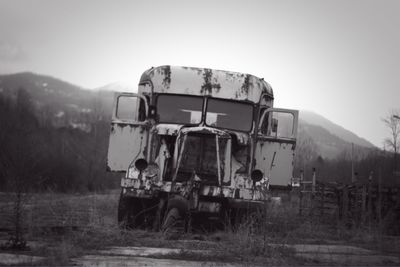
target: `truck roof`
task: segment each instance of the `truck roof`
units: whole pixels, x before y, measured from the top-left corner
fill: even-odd
[[[143,73],[139,84],[151,83],[153,88],[153,93],[185,94],[202,96],[207,95],[218,98],[250,101],[254,103],[259,103],[262,94],[266,94],[273,99],[273,91],[270,85],[262,79],[250,74],[203,68],[185,67],[165,65],[166,66],[153,67]]]

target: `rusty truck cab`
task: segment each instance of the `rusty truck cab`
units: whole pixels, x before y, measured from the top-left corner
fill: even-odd
[[[121,180],[122,189],[119,208],[119,221],[135,226],[144,225],[164,228],[171,224],[172,217],[184,218],[189,214],[219,214],[231,209],[261,204],[269,198],[269,187],[289,185],[292,177],[294,148],[296,141],[298,111],[273,108],[273,92],[271,86],[263,80],[252,75],[217,70],[182,67],[162,66],[147,70],[142,75],[137,93],[117,93],[115,99],[108,155],[108,170],[126,173]]]

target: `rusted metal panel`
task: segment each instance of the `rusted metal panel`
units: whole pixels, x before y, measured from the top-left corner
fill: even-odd
[[[226,71],[187,67],[165,66],[152,68],[143,73],[140,82],[141,85],[152,84],[152,93],[161,93],[182,94],[203,96],[208,95],[213,97],[229,99],[250,101],[254,103],[259,103],[262,95],[266,94],[273,98],[273,92],[271,86],[263,80],[253,75]],[[147,91],[149,90],[143,87],[139,87],[139,94],[141,89]]]
[[[191,130],[192,131],[199,131],[207,129],[211,132],[215,134],[225,135],[230,134],[234,134],[232,135],[236,136],[237,140],[240,145],[247,145],[249,142],[250,137],[248,133],[229,130],[222,131],[215,128],[200,126],[202,127],[194,127],[186,128]],[[184,126],[185,125],[177,124],[156,124],[152,129],[152,133],[160,135],[174,135],[174,136],[178,135],[180,131]]]
[[[145,114],[148,114],[148,106],[147,99],[141,95],[133,93],[116,93],[114,99],[114,104],[112,116],[111,130],[109,139],[109,143],[107,161],[107,169],[111,171],[126,172],[130,164],[137,158],[145,158],[147,151],[148,133],[149,123],[145,121],[139,121],[139,108],[140,102],[143,102],[143,106]],[[124,103],[124,99],[129,99],[129,101]]]
[[[140,179],[121,178],[121,186],[136,196],[142,196],[144,195],[151,196],[155,191],[172,192],[180,194],[184,194],[187,193],[188,183],[165,181],[167,182],[148,180],[150,179],[146,179],[138,180]],[[253,187],[247,188],[235,188],[228,186],[220,186],[202,185],[199,190],[199,195],[203,196],[212,197],[221,197],[232,198],[240,200],[268,200],[268,193],[267,188],[260,186]]]
[[[190,132],[201,132],[223,136],[229,137],[229,134],[225,131],[218,129],[210,127],[204,126],[199,126],[197,127],[192,127],[184,128],[181,130],[181,134],[186,134]]]
[[[176,124],[156,124],[152,130],[152,131],[154,134],[163,135],[178,135],[178,134],[180,130],[184,125]]]
[[[256,143],[255,156],[254,156],[256,164],[255,168],[260,169],[269,180],[269,185],[277,185],[286,186],[291,183],[293,168],[294,148],[294,144],[290,143],[271,141],[260,141]]]
[[[242,188],[252,188],[253,184],[253,182],[249,176],[248,174],[240,174],[240,173],[235,175],[232,184],[232,186],[235,188],[241,189]]]
[[[269,180],[269,185],[287,186],[291,184],[293,169],[294,151],[296,142],[298,118],[298,111],[294,110],[274,108],[270,108],[265,110],[261,117],[255,150],[254,153],[255,168],[261,170]],[[268,126],[266,130],[263,127],[264,124]]]
[[[147,131],[147,125],[138,125],[126,124],[112,123],[110,137],[109,141],[108,160],[107,159],[108,168],[112,171],[127,171],[129,166],[136,159],[141,158],[145,158],[145,154],[147,150],[147,140],[148,136]]]

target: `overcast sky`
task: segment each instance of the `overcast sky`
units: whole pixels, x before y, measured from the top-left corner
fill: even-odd
[[[382,141],[388,134],[381,120],[391,108],[400,108],[400,0],[366,1],[281,0],[273,1],[208,1],[204,0],[192,1],[78,1],[0,0],[0,74],[27,71],[50,75],[87,88],[93,88],[117,81],[129,81],[136,85],[142,72],[152,66],[165,65],[177,65],[212,68],[250,73],[263,78],[271,84],[274,89],[276,107],[312,110],[381,147]]]

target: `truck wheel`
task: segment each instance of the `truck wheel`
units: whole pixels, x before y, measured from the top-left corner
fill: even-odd
[[[121,194],[120,196],[118,208],[118,216],[117,214],[118,219],[118,223],[120,227],[126,229],[130,229],[134,228],[135,216],[134,208],[132,199],[125,197]]]
[[[184,233],[185,227],[184,219],[179,212],[178,208],[171,208],[168,212],[163,223],[162,228],[163,233],[170,239],[174,239],[178,237],[182,234]]]

